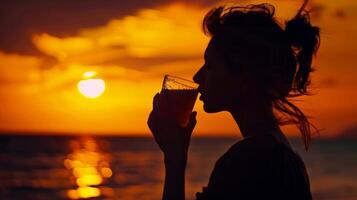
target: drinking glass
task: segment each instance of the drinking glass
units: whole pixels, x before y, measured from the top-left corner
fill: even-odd
[[[198,84],[186,79],[170,75],[165,75],[162,86],[161,95],[165,98],[168,105],[169,113],[171,115],[177,120],[178,124],[182,127],[186,127],[189,121],[191,113],[195,103],[198,93]]]

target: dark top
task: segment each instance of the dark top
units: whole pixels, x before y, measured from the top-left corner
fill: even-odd
[[[275,139],[273,135],[264,135],[256,137],[245,139],[236,143],[221,157],[217,161],[210,177],[207,187],[203,187],[202,192],[196,192],[196,200],[253,200],[257,199],[278,200],[312,200],[308,175],[304,164],[300,156],[289,147]]]

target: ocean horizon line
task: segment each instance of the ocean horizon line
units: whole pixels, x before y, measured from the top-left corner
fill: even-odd
[[[77,132],[55,131],[27,131],[29,130],[24,131],[4,130],[0,130],[0,136],[7,137],[53,137],[104,137],[127,138],[152,138],[151,133],[147,132],[136,133],[128,132],[94,132],[90,133],[82,132]],[[243,137],[238,133],[210,133],[201,132],[197,133],[194,133],[193,138],[213,138],[242,139]],[[312,139],[357,139],[353,137],[347,137],[344,135],[326,136],[320,135],[312,136]],[[300,135],[286,136],[291,139],[300,139]]]

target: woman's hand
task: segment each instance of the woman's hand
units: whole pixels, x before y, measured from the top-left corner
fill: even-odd
[[[187,154],[191,136],[194,128],[196,124],[196,111],[192,112],[190,118],[189,122],[187,126],[182,128],[173,117],[169,115],[169,108],[165,98],[163,98],[161,94],[157,93],[153,100],[153,109],[148,119],[147,123],[154,137],[156,142],[164,153],[165,159],[174,159],[187,158]]]

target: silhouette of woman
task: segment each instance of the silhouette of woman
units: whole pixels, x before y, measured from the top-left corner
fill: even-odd
[[[244,7],[236,6],[214,8],[205,17],[203,21],[203,31],[211,37],[204,56],[205,63],[194,76],[193,80],[199,84],[200,99],[204,104],[204,110],[208,113],[227,111],[232,115],[237,124],[244,139],[236,143],[222,156],[218,159],[210,177],[208,185],[200,192],[196,193],[196,200],[254,200],[258,199],[285,200],[303,200],[312,199],[309,182],[309,178],[304,164],[300,156],[293,150],[279,125],[294,124],[300,129],[306,151],[308,149],[312,126],[302,111],[288,100],[288,98],[304,95],[308,95],[307,88],[310,83],[310,77],[312,57],[317,51],[319,44],[319,28],[311,25],[308,12],[305,10],[306,0],[294,18],[286,22],[285,30],[274,18],[274,7],[269,4],[248,5]],[[160,94],[155,94],[153,108],[148,120],[148,125],[156,141],[164,154],[165,176],[163,199],[168,200],[185,200],[185,185],[184,180],[188,149],[191,135],[196,123],[196,112],[192,112],[189,124],[184,128],[180,128],[172,118],[160,117],[160,113],[164,108],[164,99],[160,98]]]

